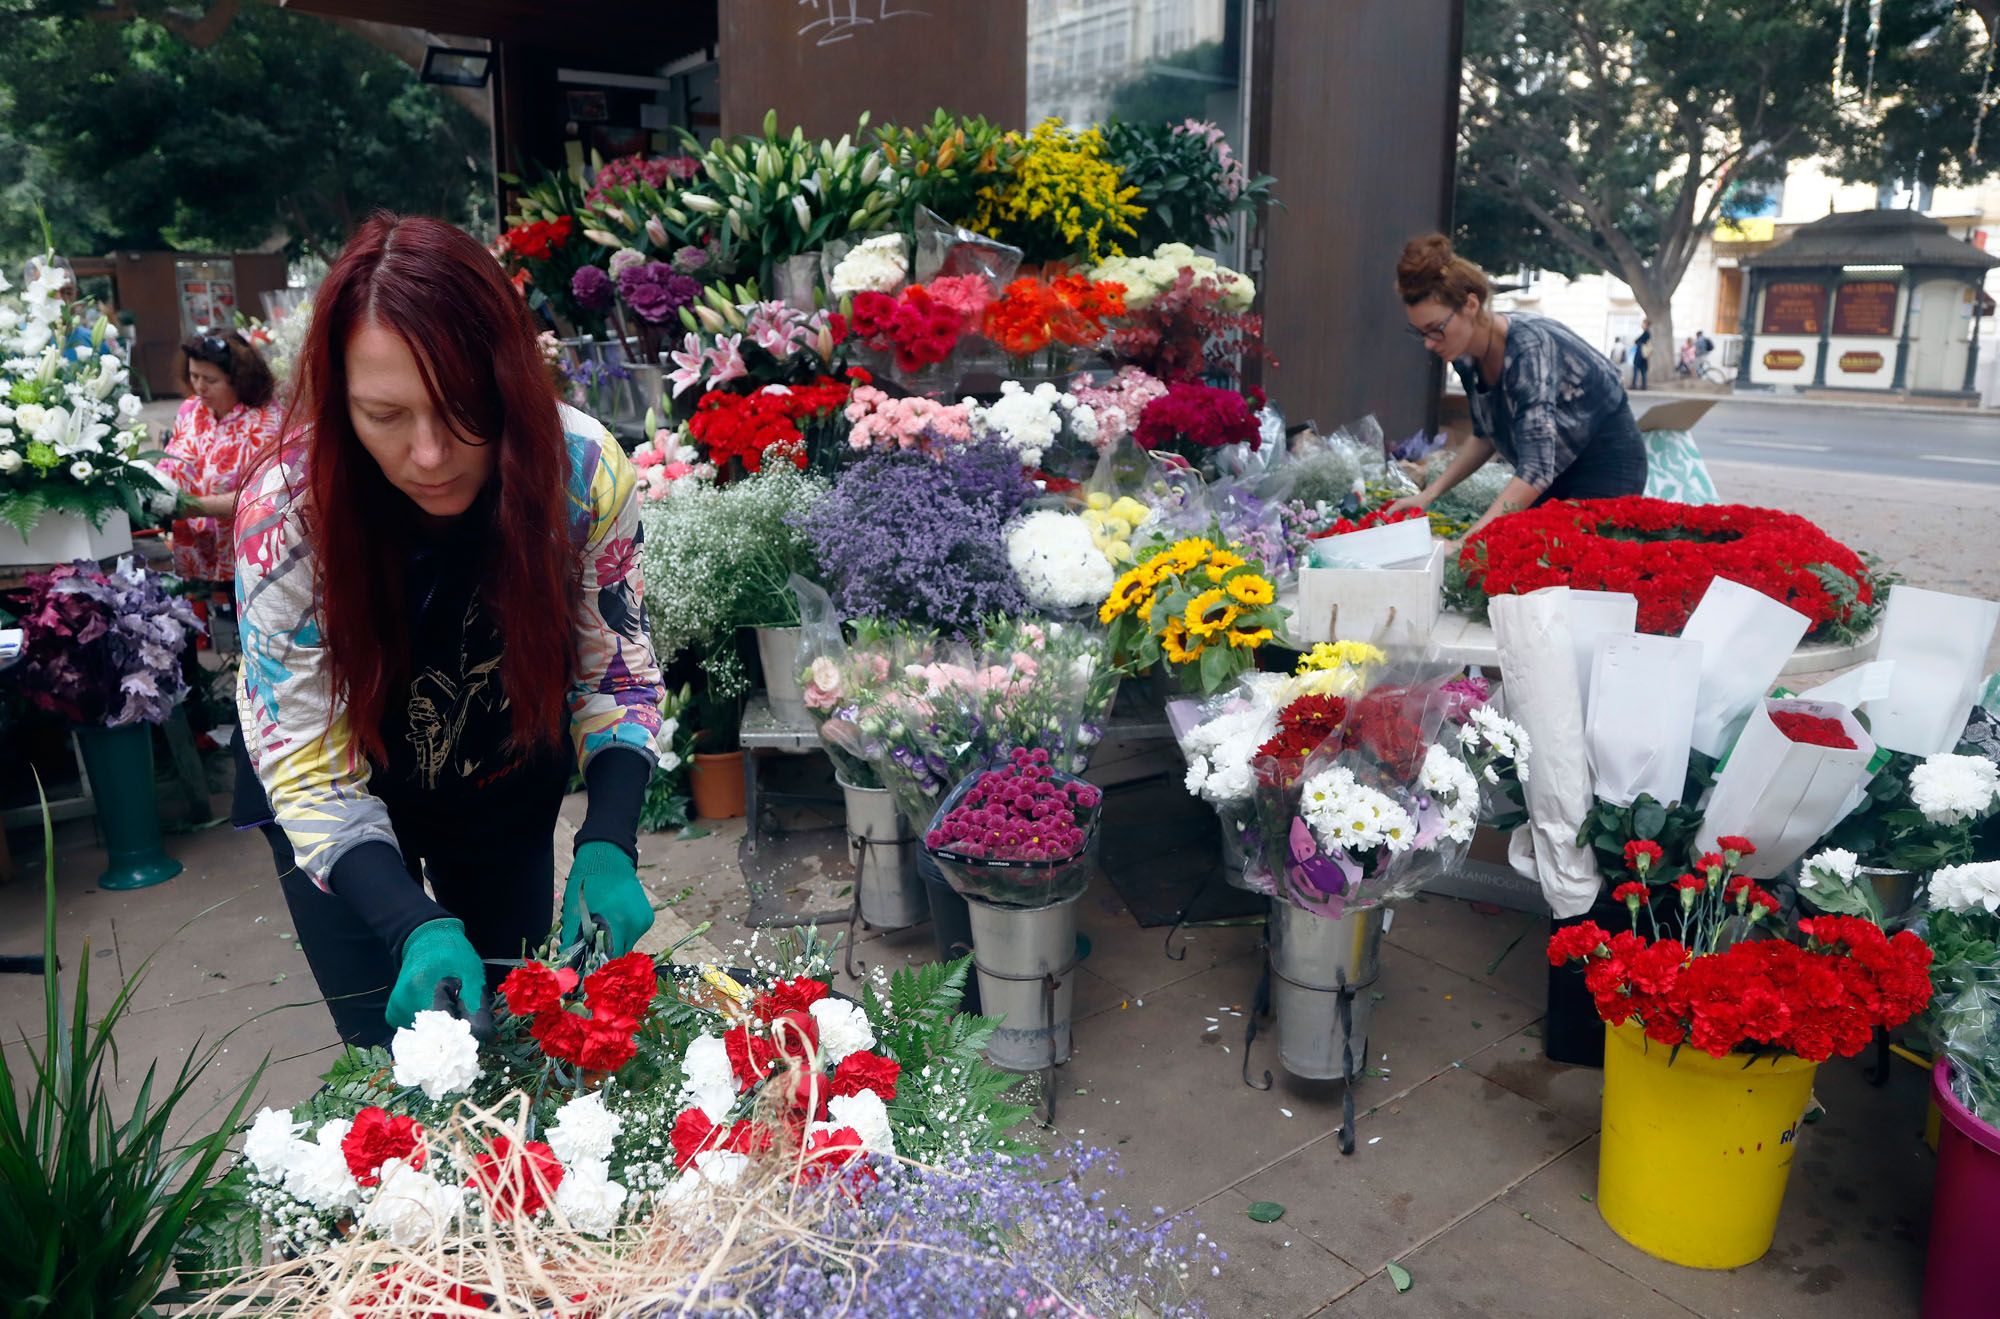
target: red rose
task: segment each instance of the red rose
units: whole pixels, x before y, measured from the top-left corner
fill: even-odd
[[[835,1094],[828,1077],[808,1066],[794,1066],[784,1073],[780,1082],[786,1087],[785,1108],[787,1118],[796,1126],[801,1126],[807,1121],[825,1120],[828,1102]]]
[[[340,1146],[348,1167],[359,1185],[365,1187],[378,1185],[380,1168],[391,1158],[401,1159],[413,1169],[421,1170],[425,1166],[428,1150],[423,1142],[424,1129],[408,1116],[392,1116],[384,1109],[372,1106],[359,1111]]]
[[[480,1190],[487,1198],[494,1220],[504,1220],[519,1216],[530,1217],[542,1209],[560,1185],[565,1171],[550,1146],[540,1141],[526,1142],[517,1158],[513,1156],[513,1142],[506,1136],[495,1136],[490,1151],[478,1155],[468,1186]]]
[[[739,1025],[724,1033],[723,1039],[727,1056],[738,1084],[739,1092],[764,1079],[770,1074],[777,1054],[776,1046],[768,1039],[750,1034],[747,1025]]]
[[[894,1100],[901,1069],[899,1062],[868,1051],[858,1051],[844,1058],[833,1073],[831,1094],[836,1097],[852,1096],[864,1090],[873,1090],[885,1103]]]
[[[1664,851],[1658,843],[1647,840],[1631,840],[1624,845],[1624,861],[1626,868],[1643,876],[1651,870],[1662,865],[1664,861]]]
[[[752,1012],[758,1019],[767,1022],[786,1012],[809,1012],[812,1005],[826,998],[831,990],[826,983],[805,976],[777,982],[753,1002]]]
[[[809,1067],[816,1059],[819,1046],[818,1023],[808,1012],[799,1010],[785,1011],[771,1022],[771,1035],[777,1056],[791,1059]]]
[[[554,970],[538,962],[531,962],[512,970],[501,983],[500,991],[510,1012],[515,1016],[529,1017],[558,1007],[563,996],[576,987],[577,973],[568,967]]]

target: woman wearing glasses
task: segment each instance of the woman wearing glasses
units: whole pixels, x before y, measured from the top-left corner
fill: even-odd
[[[1406,305],[1410,333],[1457,371],[1469,400],[1474,432],[1443,472],[1417,495],[1398,501],[1394,508],[1424,508],[1488,462],[1496,452],[1513,466],[1515,475],[1467,534],[1475,533],[1496,517],[1551,499],[1600,498],[1643,494],[1647,472],[1645,447],[1615,367],[1566,325],[1536,314],[1492,312],[1489,281],[1479,267],[1454,253],[1447,237],[1435,233],[1409,242],[1397,267],[1397,287]]]
[[[189,338],[180,348],[189,395],[178,411],[158,469],[181,491],[181,515],[172,526],[175,573],[193,583],[229,584],[234,578],[234,546],[228,527],[234,516],[239,475],[251,456],[276,441],[281,416],[272,374],[255,348],[234,331]]]
[[[237,697],[244,734],[235,823],[264,827],[303,948],[343,1040],[377,1045],[450,990],[473,1012],[506,960],[542,946],[552,927],[557,813],[579,767],[589,796],[561,903],[564,940],[602,920],[614,955],[629,951],[655,918],[636,873],[636,826],[662,726],[661,677],[644,622],[636,469],[602,425],[558,403],[526,306],[483,245],[442,221],[377,214],[362,226],[323,280],[300,356],[296,393],[281,446],[252,462],[236,517],[237,590],[245,656]]]

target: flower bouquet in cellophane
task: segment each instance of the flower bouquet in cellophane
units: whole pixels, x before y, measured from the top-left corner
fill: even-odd
[[[1262,565],[1205,537],[1193,536],[1155,550],[1119,578],[1098,614],[1109,627],[1111,652],[1129,673],[1163,662],[1186,687],[1211,696],[1253,665],[1256,650],[1275,639],[1290,615],[1276,602],[1276,589]]]

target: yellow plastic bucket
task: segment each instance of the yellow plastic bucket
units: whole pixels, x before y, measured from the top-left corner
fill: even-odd
[[[1749,1264],[1768,1252],[1783,1199],[1801,1120],[1811,1096],[1817,1064],[1790,1056],[1746,1064],[1742,1055],[1718,1059],[1687,1046],[1678,1051],[1647,1040],[1639,1026],[1607,1028],[1601,1146],[1597,1206],[1608,1225],[1629,1243],[1656,1257],[1691,1268],[1726,1269]]]

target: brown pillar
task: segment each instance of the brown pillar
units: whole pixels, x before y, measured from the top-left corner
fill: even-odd
[[[1391,442],[1426,424],[1434,414],[1440,376],[1434,359],[1401,332],[1405,314],[1392,282],[1403,243],[1418,234],[1449,229],[1459,86],[1461,0],[1353,0],[1340,4],[1271,0],[1258,4],[1259,46],[1268,37],[1269,78],[1255,93],[1269,116],[1269,157],[1258,165],[1274,176],[1284,205],[1268,213],[1261,276],[1268,346],[1281,364],[1268,374],[1270,394],[1290,421],[1315,420],[1327,428],[1372,412]]]

